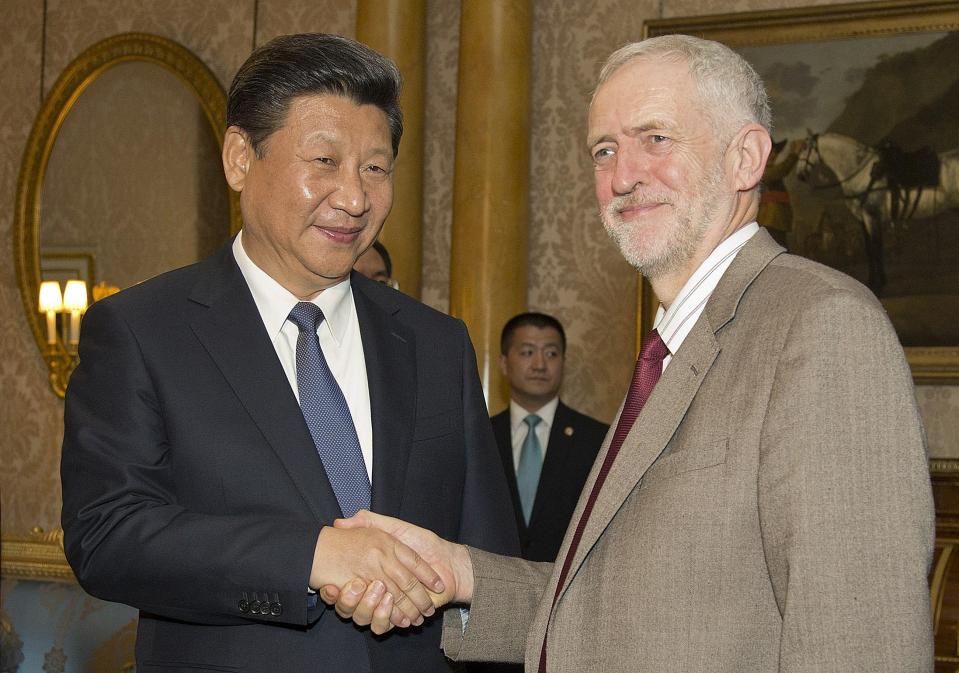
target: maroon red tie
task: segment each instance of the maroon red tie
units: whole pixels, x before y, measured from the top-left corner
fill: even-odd
[[[650,395],[661,375],[663,362],[668,350],[657,331],[653,329],[643,343],[623,409],[607,453],[577,525],[569,548],[565,556],[553,600],[554,608],[566,578],[594,504],[622,444]],[[545,633],[538,670],[540,673],[546,673],[546,636]]]

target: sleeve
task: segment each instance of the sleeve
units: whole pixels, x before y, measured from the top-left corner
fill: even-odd
[[[758,487],[760,523],[767,563],[782,621],[780,670],[786,673],[820,670],[824,662],[877,671],[927,670],[932,661],[932,634],[927,575],[934,543],[934,517],[924,438],[909,370],[896,336],[879,303],[855,292],[834,290],[809,302],[792,323],[779,361],[761,437]]]
[[[314,522],[248,513],[227,514],[192,511],[178,503],[177,484],[190,477],[179,472],[166,430],[163,409],[136,336],[112,301],[95,303],[84,317],[79,366],[73,374],[66,394],[64,438],[61,465],[63,500],[62,520],[66,555],[82,587],[94,596],[127,604],[154,614],[196,623],[239,624],[253,620],[303,625],[316,620],[325,610],[308,606],[307,585],[319,528]]]
[[[491,552],[516,556],[520,551],[519,537],[505,475],[495,442],[485,400],[479,380],[475,353],[464,325],[460,324],[464,344],[463,353],[463,402],[466,468],[459,542]]]
[[[529,627],[541,602],[553,569],[553,563],[540,563],[495,555],[471,548],[470,552],[474,573],[474,589],[468,624],[464,630],[459,610],[447,610],[444,616],[442,646],[447,657],[455,661],[484,661],[504,663],[523,663]]]

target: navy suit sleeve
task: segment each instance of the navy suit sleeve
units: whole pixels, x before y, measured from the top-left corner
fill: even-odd
[[[464,325],[460,324],[464,343],[463,380],[464,429],[467,465],[465,479],[459,542],[488,551],[513,556],[520,555],[519,539],[505,476],[495,443],[485,401],[477,371],[476,356]]]
[[[79,367],[74,372],[66,395],[65,430],[61,465],[65,553],[81,585],[94,596],[128,604],[151,613],[197,623],[236,624],[252,620],[304,624],[317,619],[323,610],[308,610],[306,589],[319,525],[312,521],[256,514],[195,511],[180,504],[176,486],[189,476],[178,473],[177,457],[167,433],[167,421],[152,378],[161,374],[148,366],[135,333],[112,301],[94,303],[84,318]],[[248,603],[258,601],[260,615],[240,608],[244,594]]]

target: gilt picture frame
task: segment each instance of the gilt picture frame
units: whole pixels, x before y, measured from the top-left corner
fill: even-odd
[[[644,37],[680,32],[721,41],[748,59],[765,81],[773,110],[775,155],[768,162],[760,220],[790,252],[806,256],[852,275],[876,293],[896,328],[917,383],[959,383],[959,115],[955,102],[959,93],[959,69],[942,65],[959,62],[959,0],[911,1],[897,0],[768,11],[653,20],[644,24]],[[654,305],[647,282],[641,282],[638,300],[638,335],[650,329]]]

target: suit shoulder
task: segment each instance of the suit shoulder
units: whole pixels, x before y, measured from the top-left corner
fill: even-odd
[[[759,277],[780,286],[779,294],[785,297],[812,297],[825,294],[843,293],[866,302],[878,304],[876,297],[867,287],[847,274],[812,260],[792,254],[782,254],[773,259]]]
[[[100,300],[91,305],[90,310],[102,310],[111,309],[124,314],[134,314],[145,311],[152,312],[159,306],[169,303],[171,299],[178,297],[186,297],[197,282],[202,261],[183,267],[165,272],[126,288],[115,294]]]
[[[465,333],[465,327],[461,321],[437,310],[412,297],[378,282],[370,280],[354,272],[351,277],[351,282],[355,287],[378,305],[391,311],[395,311],[396,318],[416,331],[460,331]]]
[[[848,336],[862,330],[862,325],[868,325],[873,334],[883,334],[892,341],[899,342],[886,310],[874,293],[859,282],[846,274],[808,259],[783,253],[772,260],[745,292],[740,305],[742,316],[753,331],[753,337],[760,340],[770,338],[772,334],[792,332],[798,326],[836,329]]]

